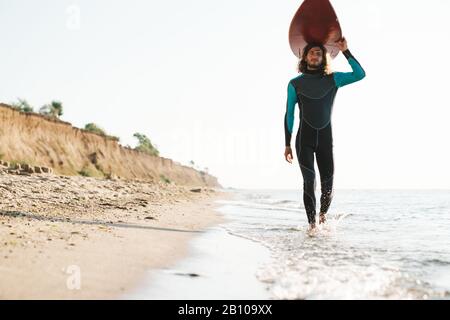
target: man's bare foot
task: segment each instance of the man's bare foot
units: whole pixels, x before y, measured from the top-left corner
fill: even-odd
[[[316,231],[316,227],[315,223],[311,223],[310,222],[309,227],[307,231],[308,235],[312,236],[313,235],[314,235]]]
[[[324,213],[320,213],[319,218],[319,224],[325,223],[326,221],[326,214]]]

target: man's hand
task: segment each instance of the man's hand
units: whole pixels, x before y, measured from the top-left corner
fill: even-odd
[[[345,37],[342,37],[340,40],[336,41],[336,43],[340,51],[344,51],[348,49],[347,45],[347,41],[346,41]]]
[[[287,146],[286,145],[284,155],[287,162],[292,163],[293,158],[292,151],[291,147]]]

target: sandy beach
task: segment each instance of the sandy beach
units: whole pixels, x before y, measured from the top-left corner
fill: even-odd
[[[189,241],[209,227],[227,221],[216,209],[215,200],[232,197],[224,190],[205,187],[195,188],[170,184],[139,181],[45,174],[18,175],[6,173],[2,168],[0,172],[0,194],[1,198],[0,219],[0,299],[116,299],[138,285],[144,273],[150,269],[170,266],[186,255]]]

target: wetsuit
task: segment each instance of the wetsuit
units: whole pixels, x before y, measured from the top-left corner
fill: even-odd
[[[366,76],[364,70],[348,49],[342,52],[352,68],[352,72],[334,72],[328,75],[324,75],[322,70],[310,70],[290,80],[288,86],[286,111],[284,119],[285,146],[290,146],[292,131],[293,132],[295,104],[298,103],[299,107],[300,122],[295,141],[296,152],[303,178],[303,201],[309,223],[315,223],[316,207],[315,191],[316,183],[314,165],[314,152],[316,155],[318,168],[320,173],[321,185],[320,212],[326,213],[330,205],[333,195],[333,177],[334,173],[333,146],[331,119],[333,105],[337,89],[362,79]]]

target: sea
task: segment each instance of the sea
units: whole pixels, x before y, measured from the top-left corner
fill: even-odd
[[[225,228],[230,234],[248,239],[264,246],[270,251],[271,258],[255,271],[256,279],[265,284],[271,299],[450,299],[450,190],[334,190],[333,200],[327,215],[327,223],[320,225],[315,235],[307,232],[307,219],[302,200],[302,190],[234,190],[236,199],[221,202],[220,211],[233,220]],[[316,192],[316,199],[320,199],[320,194]]]

